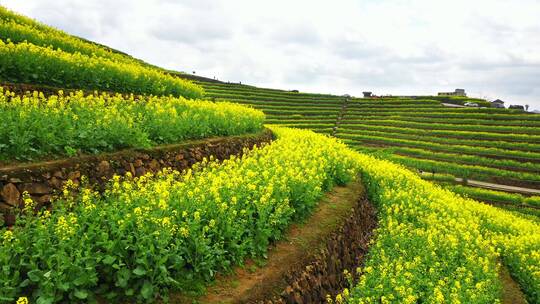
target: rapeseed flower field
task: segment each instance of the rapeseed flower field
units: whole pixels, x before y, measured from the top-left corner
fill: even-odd
[[[104,94],[94,94],[86,95],[81,91],[65,95],[60,91],[58,96],[45,97],[42,93],[35,92],[21,97],[0,88],[0,139],[0,160],[29,160],[54,156],[72,156],[77,153],[95,153],[118,150],[124,148],[148,148],[155,145],[177,143],[185,140],[220,136],[237,135],[257,132],[263,129],[264,113],[248,107],[230,103],[215,103],[199,100],[195,101],[179,97],[157,97],[153,96],[141,97]]]

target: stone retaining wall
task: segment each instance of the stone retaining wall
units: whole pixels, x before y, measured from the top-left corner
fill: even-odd
[[[265,130],[259,134],[255,134],[190,141],[179,144],[156,147],[148,150],[128,150],[91,156],[45,162],[0,167],[0,222],[4,221],[8,225],[13,225],[15,221],[15,214],[14,209],[22,205],[22,193],[27,191],[38,204],[38,208],[48,207],[52,196],[63,187],[64,183],[70,180],[76,184],[80,183],[81,176],[86,176],[91,184],[101,190],[113,175],[123,175],[129,172],[134,176],[140,176],[150,172],[156,172],[164,168],[169,167],[180,171],[188,168],[205,157],[209,158],[212,154],[218,160],[228,159],[231,155],[242,155],[243,149],[271,142],[273,136],[270,130]]]
[[[343,223],[342,227],[329,238],[325,247],[316,254],[312,262],[301,269],[292,270],[287,279],[288,285],[282,292],[280,296],[270,300],[261,301],[258,303],[294,303],[298,304],[317,303],[325,303],[327,294],[333,298],[349,286],[343,270],[347,270],[351,274],[355,274],[358,266],[362,265],[364,257],[368,250],[368,245],[377,223],[375,209],[366,198],[362,198],[356,207],[352,210],[349,218]]]

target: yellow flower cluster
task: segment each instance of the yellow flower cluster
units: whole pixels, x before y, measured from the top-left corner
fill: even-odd
[[[3,243],[6,244],[12,241],[10,240],[13,240],[14,236],[13,237],[13,232],[10,230],[6,230],[5,232],[4,230],[3,237]]]
[[[400,166],[356,153],[355,158],[363,180],[369,186],[368,191],[373,202],[378,205],[380,212],[380,222],[365,267],[360,269],[361,276],[347,299],[348,303],[414,303],[418,301],[429,303],[500,303],[501,285],[498,276],[500,258],[508,266],[533,303],[539,301],[537,292],[540,288],[540,262],[538,253],[540,249],[540,226],[534,222],[514,216],[508,212],[470,200],[464,199],[431,183],[422,180],[415,174]]]
[[[108,58],[82,54],[78,52],[72,53],[67,52],[47,46],[38,46],[26,41],[16,43],[0,39],[0,66],[10,66],[10,69],[0,69],[0,78],[22,82],[55,85],[59,87],[95,89],[108,91],[145,94],[182,96],[188,98],[201,98],[205,92],[201,87],[181,78],[166,74],[156,69],[132,62],[126,61],[115,61]]]
[[[16,304],[29,304],[28,298],[26,297],[19,297],[17,300]]]
[[[55,230],[56,235],[62,240],[66,240],[73,236],[76,233],[78,224],[77,223],[77,216],[74,214],[70,214],[67,216],[62,216],[58,217],[56,225]]]
[[[69,196],[54,205],[59,207],[45,220],[27,225],[13,234],[25,233],[17,246],[27,248],[53,231],[59,236],[55,250],[64,250],[59,256],[71,257],[70,265],[83,265],[84,272],[92,274],[82,287],[91,291],[102,273],[111,274],[105,279],[118,278],[113,286],[130,286],[148,284],[148,269],[152,270],[154,289],[169,288],[173,280],[178,287],[208,281],[218,271],[225,270],[247,257],[264,254],[270,241],[277,239],[288,224],[309,214],[324,191],[353,179],[359,172],[372,202],[378,206],[379,223],[364,266],[359,268],[359,281],[334,298],[328,297],[329,302],[348,303],[500,303],[501,287],[498,276],[500,261],[507,265],[533,303],[539,302],[536,295],[540,287],[540,248],[539,225],[506,212],[463,198],[423,180],[415,174],[398,165],[352,151],[338,141],[307,131],[271,127],[278,137],[272,144],[246,152],[240,157],[233,157],[220,163],[206,159],[183,173],[167,170],[153,176],[113,178],[107,191],[100,196],[84,189],[76,198]],[[15,245],[0,246],[0,259],[12,273],[21,273],[20,264],[12,262]],[[0,296],[11,297],[21,293],[19,276],[9,281],[9,294]],[[32,256],[28,264],[62,267],[44,257]],[[140,264],[134,269],[120,270],[136,274],[128,276],[111,266],[116,261],[122,265]],[[86,258],[100,265],[99,271],[87,266]],[[59,286],[54,290],[59,294],[74,293]],[[77,243],[70,241],[77,232],[81,235]],[[84,246],[85,250],[75,250],[74,246]],[[73,250],[78,256],[70,255]]]
[[[21,97],[0,88],[0,116],[5,127],[0,128],[0,138],[6,139],[0,147],[0,160],[28,158],[34,159],[38,156],[71,154],[77,152],[93,153],[131,147],[144,148],[158,144],[177,143],[187,139],[196,139],[214,136],[235,135],[260,131],[263,126],[264,114],[260,111],[244,106],[225,102],[217,103],[199,100],[195,101],[182,98],[164,97],[141,97],[103,94],[99,95],[85,95],[81,91],[65,96],[60,92],[58,96],[44,97],[42,93],[35,92]]]
[[[15,43],[27,41],[35,45],[44,46],[52,46],[56,49],[60,49],[72,53],[78,52],[90,56],[96,56],[100,57],[128,63],[139,63],[132,58],[123,54],[114,52],[107,48],[99,46],[93,43],[87,42],[66,33],[60,30],[41,24],[24,16],[12,12],[1,6],[0,7],[0,14],[1,18],[0,27],[0,39],[6,40],[9,39]]]

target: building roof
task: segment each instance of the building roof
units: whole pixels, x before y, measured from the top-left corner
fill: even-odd
[[[501,99],[497,99],[491,102],[494,103],[499,103],[504,104],[504,101],[500,100]]]

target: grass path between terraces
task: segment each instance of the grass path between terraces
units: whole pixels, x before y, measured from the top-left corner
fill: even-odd
[[[508,269],[505,265],[501,265],[499,276],[503,287],[502,304],[526,304],[528,303],[524,294],[519,285],[512,277]]]
[[[285,277],[292,270],[307,264],[317,250],[333,232],[337,230],[350,214],[350,210],[354,207],[365,190],[360,182],[353,182],[343,187],[337,186],[322,198],[313,214],[302,223],[291,225],[284,239],[273,245],[269,250],[267,259],[254,261],[249,259],[243,267],[238,267],[229,275],[218,276],[214,284],[208,288],[207,293],[200,298],[181,295],[171,295],[171,303],[199,303],[203,304],[218,303],[247,303],[268,298],[278,294],[286,287]]]

